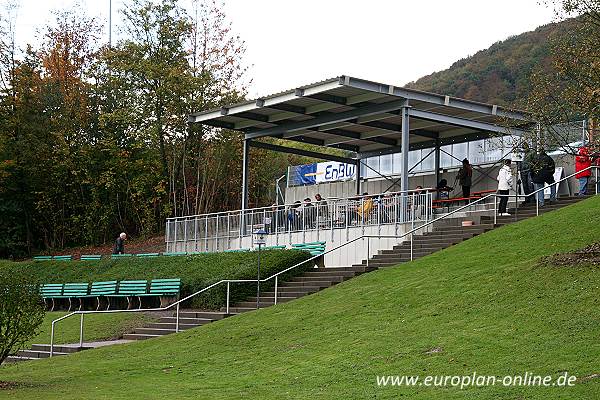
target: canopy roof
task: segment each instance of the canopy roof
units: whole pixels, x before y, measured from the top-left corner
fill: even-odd
[[[402,144],[402,109],[406,110],[409,143],[409,150],[463,142],[504,134],[520,135],[533,122],[525,112],[507,109],[494,105],[379,83],[346,76],[341,76],[287,91],[221,108],[191,114],[189,120],[193,123],[201,123],[210,126],[243,131],[247,140],[272,137],[330,147],[335,147],[353,152],[355,158],[398,152]]]

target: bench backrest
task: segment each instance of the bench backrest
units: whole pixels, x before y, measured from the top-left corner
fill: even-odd
[[[90,295],[99,296],[103,296],[116,294],[117,290],[117,281],[104,281],[102,282],[93,282],[90,291]]]
[[[134,256],[139,257],[145,258],[148,257],[157,257],[161,254],[159,253],[139,253],[141,254],[137,254]]]
[[[166,252],[161,254],[164,256],[183,256],[187,255],[187,252]]]
[[[175,278],[173,279],[153,279],[150,284],[150,287],[148,293],[158,295],[175,295],[179,294],[181,286],[181,278]]]
[[[35,256],[32,258],[36,261],[40,261],[51,260],[52,258],[52,256]]]
[[[85,296],[88,294],[88,290],[89,284],[87,283],[66,283],[64,286],[63,291],[63,295],[65,296],[76,297],[80,297]]]
[[[64,261],[71,261],[72,259],[72,255],[57,255],[52,257],[53,260]]]
[[[40,286],[40,295],[44,298],[49,298],[61,296],[63,290],[64,284],[44,284]]]
[[[133,257],[133,254],[128,253],[126,254],[113,254],[112,253],[111,258],[116,259],[120,258]]]
[[[284,245],[273,245],[275,246],[271,246],[263,247],[264,250],[269,250],[280,249],[284,249],[287,247]]]
[[[118,290],[118,294],[123,295],[132,295],[145,294],[147,291],[147,280],[131,280],[129,281],[123,281],[119,282]]]
[[[80,258],[80,260],[85,261],[99,260],[101,259],[101,255],[81,255]]]

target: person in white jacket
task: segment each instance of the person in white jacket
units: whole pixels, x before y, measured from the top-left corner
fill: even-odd
[[[512,187],[513,183],[513,179],[512,172],[510,167],[511,163],[510,159],[504,160],[504,164],[499,171],[498,178],[498,187],[497,194],[501,196],[498,209],[499,215],[504,216],[511,216],[507,211],[507,206],[509,191]]]

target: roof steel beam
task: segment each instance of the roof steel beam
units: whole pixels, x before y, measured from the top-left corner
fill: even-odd
[[[279,134],[287,134],[308,129],[350,120],[360,116],[380,114],[396,110],[406,105],[406,100],[399,100],[386,103],[370,105],[344,112],[322,115],[312,119],[304,121],[297,121],[291,122],[274,127],[265,129],[257,129],[249,130],[245,135],[246,139],[251,139]]]
[[[354,159],[339,156],[322,153],[301,149],[287,147],[273,144],[255,141],[249,141],[250,146],[280,152],[299,155],[314,158],[353,164],[357,161]]]
[[[509,110],[494,105],[482,103],[436,94],[384,84],[373,82],[351,77],[345,77],[344,84],[346,86],[399,97],[410,100],[420,101],[441,106],[446,106],[469,111],[490,115],[526,121],[531,121],[528,115],[522,113]]]
[[[474,129],[474,130],[500,133],[508,135],[514,134],[515,135],[522,135],[526,133],[523,130],[516,128],[505,127],[489,123],[478,121],[431,112],[414,109],[410,109],[409,112],[410,117],[428,121],[437,122],[443,124],[467,128]]]

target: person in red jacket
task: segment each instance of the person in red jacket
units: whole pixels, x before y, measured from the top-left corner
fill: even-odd
[[[584,146],[579,149],[579,153],[575,158],[575,170],[576,174],[575,176],[579,181],[579,189],[578,196],[584,196],[587,192],[588,182],[591,175],[591,169],[584,170],[591,166],[591,159],[589,155],[589,152],[587,147]]]

